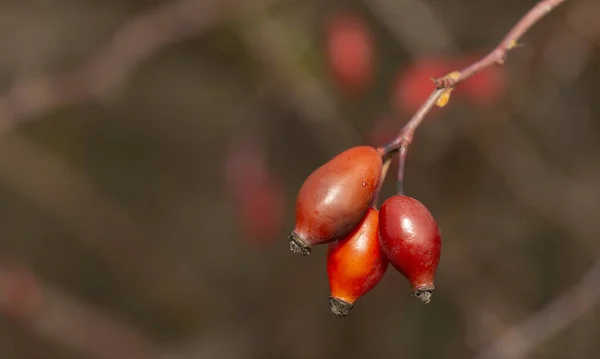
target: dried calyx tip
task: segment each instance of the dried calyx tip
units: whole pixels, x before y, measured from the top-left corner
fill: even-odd
[[[432,295],[435,289],[433,286],[425,286],[417,289],[413,291],[412,295],[415,297],[419,298],[423,303],[428,304],[431,300]]]
[[[331,297],[329,297],[331,312],[340,318],[344,318],[353,307],[353,304],[347,302],[337,298]]]
[[[292,232],[289,237],[290,249],[294,254],[300,254],[304,256],[309,255],[311,251],[310,247],[306,245],[302,239],[296,234]]]

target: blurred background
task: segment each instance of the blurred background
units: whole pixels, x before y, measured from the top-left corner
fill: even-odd
[[[411,297],[408,282],[391,267],[382,281],[342,320],[329,313],[325,247],[316,248],[308,258],[291,255],[286,237],[293,227],[295,194],[307,175],[338,152],[359,144],[380,145],[393,138],[432,89],[431,76],[439,76],[468,64],[492,49],[536,0],[374,0],[350,1],[250,0],[4,0],[0,2],[0,354],[1,358],[232,358],[597,358],[600,352],[600,241],[600,105],[597,86],[600,75],[600,2],[593,0],[568,1],[545,18],[522,39],[524,45],[511,53],[505,67],[488,69],[457,88],[447,108],[434,110],[420,128],[408,156],[405,192],[426,204],[441,225],[444,247],[432,303],[426,306]],[[382,198],[394,193],[393,177],[387,179]]]

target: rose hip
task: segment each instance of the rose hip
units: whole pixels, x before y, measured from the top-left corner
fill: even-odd
[[[329,245],[327,260],[327,267],[330,290],[330,298],[331,311],[339,317],[345,317],[354,304],[356,300],[374,288],[384,275],[388,265],[388,261],[380,246],[378,233],[379,213],[376,209],[369,208],[359,225],[351,232],[343,238]]]
[[[420,202],[413,198],[401,195],[396,195],[387,199],[381,207],[379,216],[380,224],[379,230],[381,247],[392,265],[407,278],[413,289],[413,295],[428,303],[434,290],[434,279],[441,254],[442,241],[438,226],[428,209]]]
[[[296,225],[289,237],[292,252],[306,255],[310,253],[310,248],[315,245],[331,242],[349,233],[360,222],[368,208],[381,176],[382,162],[380,154],[375,148],[368,146],[357,146],[349,149],[339,154],[313,172],[304,182],[298,193],[296,204]]]

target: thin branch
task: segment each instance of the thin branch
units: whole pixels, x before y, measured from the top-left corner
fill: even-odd
[[[123,84],[136,68],[154,54],[168,45],[196,36],[205,30],[219,23],[222,18],[221,9],[224,5],[218,1],[192,0],[182,0],[158,6],[150,11],[136,16],[126,22],[115,34],[112,40],[82,65],[66,73],[54,76],[44,76],[15,83],[9,91],[0,97],[0,133],[6,132],[19,121],[32,120],[34,115],[39,115],[63,106],[103,97],[110,91]]]
[[[119,274],[119,278],[158,302],[161,307],[174,315],[185,313],[189,316],[202,315],[204,310],[197,305],[199,298],[214,311],[229,310],[229,303],[220,298],[210,285],[196,276],[179,263],[147,243],[154,235],[127,212],[98,192],[86,177],[56,156],[26,138],[14,133],[4,137],[0,145],[0,183],[49,213],[84,246],[92,250],[106,261],[113,270]]]
[[[474,130],[471,136],[492,168],[503,177],[508,186],[524,203],[538,211],[542,216],[572,233],[572,239],[578,238],[586,251],[597,252],[598,247],[593,239],[597,237],[598,227],[597,221],[590,220],[597,211],[600,195],[595,181],[571,178],[545,163],[542,156],[518,130],[507,115],[499,115],[491,120],[496,125],[486,131]],[[600,258],[584,275],[576,286],[558,297],[541,309],[511,328],[484,352],[480,354],[480,359],[521,357],[571,324],[600,303]],[[497,151],[499,144],[497,133],[502,133],[504,141],[510,139],[510,146],[505,146],[501,153]],[[586,167],[586,171],[598,172],[598,166]]]
[[[403,44],[411,54],[415,54],[435,52],[454,52],[456,47],[450,33],[446,29],[442,20],[437,11],[433,8],[429,2],[420,0],[363,0],[364,5],[371,10],[396,38],[401,39]],[[422,30],[427,28],[427,32]]]
[[[275,15],[269,12],[265,2],[256,2],[248,6],[248,13],[252,19],[248,24],[240,27],[240,36],[255,57],[264,67],[268,82],[275,92],[300,113],[303,121],[315,142],[323,151],[329,155],[337,154],[341,148],[345,148],[359,142],[361,137],[357,130],[344,119],[338,103],[330,91],[323,82],[303,60],[310,42],[305,33],[307,29],[301,28],[287,18],[285,13]]]
[[[175,345],[161,346],[134,325],[116,317],[113,313],[75,297],[55,285],[45,282],[35,274],[33,270],[26,265],[2,258],[0,265],[0,316],[26,328],[40,337],[69,351],[96,359],[180,359],[208,357],[246,358],[253,345],[247,330],[237,321],[233,323],[226,321],[211,329],[181,343]],[[227,345],[233,338],[237,341],[235,346]]]
[[[509,32],[495,49],[482,59],[459,71],[457,76],[450,74],[435,80],[436,87],[439,89],[453,87],[469,78],[478,72],[488,67],[495,65],[503,65],[507,57],[509,51],[518,46],[520,38],[534,25],[542,18],[566,0],[542,0],[531,9]]]
[[[404,191],[403,187],[404,185],[404,176],[407,153],[408,146],[401,146],[399,150],[398,158],[399,160],[399,165],[397,175],[396,186],[396,190],[398,194],[402,195]]]
[[[444,96],[450,96],[450,91],[459,84],[485,68],[495,65],[503,65],[509,51],[518,46],[519,39],[535,24],[557,6],[567,0],[542,0],[535,5],[509,32],[494,50],[482,59],[466,67],[461,70],[452,72],[440,78],[433,79],[435,85],[435,89],[415,114],[404,127],[393,141],[379,148],[385,155],[402,149],[403,155],[400,159],[400,165],[398,173],[398,187],[397,192],[402,194],[402,185],[404,174],[406,152],[412,141],[415,133],[427,114],[437,105],[442,108],[448,100],[442,102]]]
[[[511,329],[488,349],[479,355],[476,359],[507,359],[523,357],[530,350],[554,335],[591,309],[600,302],[600,261],[599,259],[574,288],[553,301],[533,315]]]
[[[24,268],[2,268],[0,272],[0,314],[23,324],[40,336],[56,343],[67,349],[98,359],[129,359],[156,358],[157,349],[153,343],[132,326],[115,319],[111,315],[84,303],[74,298],[54,287],[41,283],[31,270]]]

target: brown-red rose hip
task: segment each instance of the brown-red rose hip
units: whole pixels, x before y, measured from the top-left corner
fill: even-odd
[[[356,300],[374,288],[384,275],[388,265],[388,261],[380,246],[378,230],[379,214],[375,208],[369,208],[362,220],[350,233],[341,239],[329,245],[327,257],[327,268],[330,290],[330,299],[331,311],[339,317],[345,317],[354,304]]]
[[[395,195],[384,202],[380,210],[379,223],[380,242],[383,250],[392,265],[407,278],[413,289],[413,295],[428,303],[434,290],[434,278],[440,258],[442,242],[440,232],[435,220],[429,211],[422,203],[411,197],[400,195]]]
[[[312,246],[333,241],[347,234],[356,227],[363,217],[378,185],[381,176],[382,162],[380,153],[374,148],[369,146],[357,146],[349,149],[339,154],[316,170],[305,180],[298,193],[296,204],[296,222],[295,227],[289,238],[292,252],[308,255]]]

